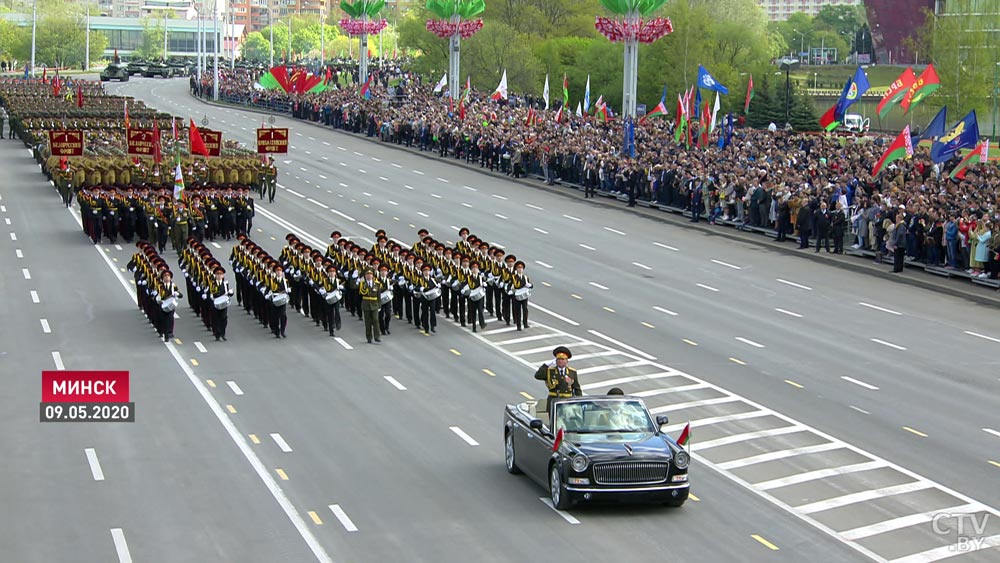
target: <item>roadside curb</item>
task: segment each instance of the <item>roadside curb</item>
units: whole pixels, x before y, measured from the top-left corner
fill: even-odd
[[[620,202],[615,198],[605,196],[600,202],[596,199],[583,201],[588,204],[613,209],[640,217],[726,239],[751,244],[850,271],[948,295],[990,306],[1000,308],[1000,292],[986,288],[976,291],[958,287],[956,283],[938,281],[930,273],[905,271],[899,275],[880,267],[861,263],[857,258],[823,253],[814,253],[811,248],[802,253],[798,248],[764,238],[766,235],[733,229],[723,231],[705,222],[701,224],[691,223],[684,215],[668,210],[662,211],[644,207],[629,208],[611,204]],[[464,160],[438,157],[434,151],[420,151],[400,145],[382,142],[376,138],[353,134],[318,123],[294,118],[287,114],[270,112],[229,103],[208,101],[188,92],[190,96],[207,105],[240,110],[263,115],[276,115],[355,139],[406,152],[413,155],[522,185],[579,201],[578,188],[549,186],[542,182],[510,177],[465,163]]]

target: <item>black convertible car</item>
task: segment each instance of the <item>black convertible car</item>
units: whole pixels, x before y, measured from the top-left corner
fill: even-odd
[[[652,419],[642,399],[629,396],[584,396],[553,401],[551,414],[534,409],[544,407],[544,401],[506,405],[504,416],[505,461],[508,473],[523,473],[549,489],[553,505],[558,509],[568,509],[574,504],[606,501],[657,502],[676,507],[683,505],[689,494],[688,470],[690,456],[676,441],[659,430],[668,420],[663,414]]]

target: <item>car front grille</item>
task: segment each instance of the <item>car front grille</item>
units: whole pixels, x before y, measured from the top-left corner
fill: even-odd
[[[628,462],[606,462],[594,464],[594,479],[597,484],[616,484],[645,485],[666,482],[669,464],[664,462],[626,461]]]

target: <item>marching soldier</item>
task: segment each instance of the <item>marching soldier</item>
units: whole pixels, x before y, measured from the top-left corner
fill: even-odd
[[[211,295],[214,313],[212,320],[212,328],[216,341],[221,340],[226,341],[226,331],[228,324],[228,312],[229,300],[234,293],[229,284],[225,279],[225,270],[221,265],[214,268],[214,280],[211,286]],[[225,306],[222,306],[216,301],[224,298]]]
[[[466,278],[466,285],[468,292],[468,321],[472,328],[473,332],[477,332],[477,321],[480,329],[485,329],[486,325],[484,311],[484,304],[486,293],[486,281],[484,275],[480,272],[478,262],[472,262],[470,271]]]
[[[326,267],[326,274],[323,278],[321,293],[324,299],[324,312],[325,324],[331,337],[335,337],[335,330],[341,330],[341,320],[339,310],[340,301],[342,298],[342,286],[337,274],[337,268],[333,263],[329,263]]]
[[[275,274],[270,282],[269,292],[266,296],[270,299],[271,313],[271,330],[276,338],[286,338],[287,314],[286,310],[290,289],[282,267],[278,264],[274,264],[271,271]]]
[[[568,366],[568,362],[572,355],[569,349],[564,346],[558,346],[553,352],[554,362],[548,362],[539,367],[534,376],[536,380],[545,381],[548,392],[546,404],[546,411],[551,412],[551,406],[554,399],[565,398],[583,395],[576,370]]]
[[[513,254],[505,256],[504,260],[506,264],[501,270],[502,302],[502,317],[508,327],[511,323],[511,304],[513,293],[512,287],[514,272],[514,266],[517,260]]]
[[[423,264],[421,268],[422,272],[422,277],[418,279],[419,284],[416,287],[415,292],[419,292],[420,310],[420,326],[425,334],[436,332],[436,323],[437,325],[435,303],[438,297],[434,294],[436,290],[440,291],[438,282],[431,276],[432,266],[429,264]]]
[[[174,316],[173,312],[176,306],[176,301],[184,297],[173,282],[171,270],[167,269],[161,273],[161,281],[156,301],[162,306],[161,324],[158,328],[160,334],[166,342],[174,337]]]
[[[528,321],[528,296],[524,294],[523,298],[518,295],[518,290],[530,291],[533,286],[528,277],[524,274],[525,264],[523,261],[517,261],[515,265],[515,271],[512,277],[511,285],[513,292],[511,300],[514,321],[519,332],[524,328],[529,328]]]
[[[189,228],[190,214],[186,208],[186,206],[182,201],[178,201],[176,206],[177,210],[173,216],[172,233],[172,241],[175,252],[179,254],[189,236]]]
[[[366,338],[368,343],[372,343],[373,337],[376,342],[381,342],[381,333],[379,321],[380,300],[380,296],[382,292],[382,287],[379,281],[375,280],[373,271],[370,269],[366,269],[364,275],[364,280],[359,282],[358,291],[362,301],[361,305],[365,326]]]
[[[392,289],[393,285],[392,281],[389,277],[389,266],[383,263],[379,268],[379,275],[378,280],[382,287],[382,291],[380,295],[379,325],[382,335],[390,335],[389,325],[392,315],[392,306],[393,300]]]

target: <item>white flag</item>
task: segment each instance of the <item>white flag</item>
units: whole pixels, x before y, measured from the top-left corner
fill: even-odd
[[[544,87],[543,90],[543,96],[545,103],[545,109],[548,110],[549,108],[549,99],[550,95],[549,84],[549,79],[548,74],[546,74]]]
[[[491,95],[491,99],[496,100],[502,99],[507,100],[508,98],[508,94],[507,77],[506,70],[504,69],[500,82],[495,92]]]
[[[583,117],[582,108],[582,106],[580,102],[578,102],[578,105],[575,113],[577,117]]]
[[[583,110],[585,113],[589,113],[590,107],[590,75],[588,74],[583,105]]]
[[[438,93],[447,86],[448,81],[448,77],[447,73],[445,73],[435,87],[433,91],[434,93]]]
[[[715,100],[711,119],[709,131],[710,133],[714,131],[717,121],[717,115],[721,108],[720,103],[719,94],[720,93],[716,92]]]

